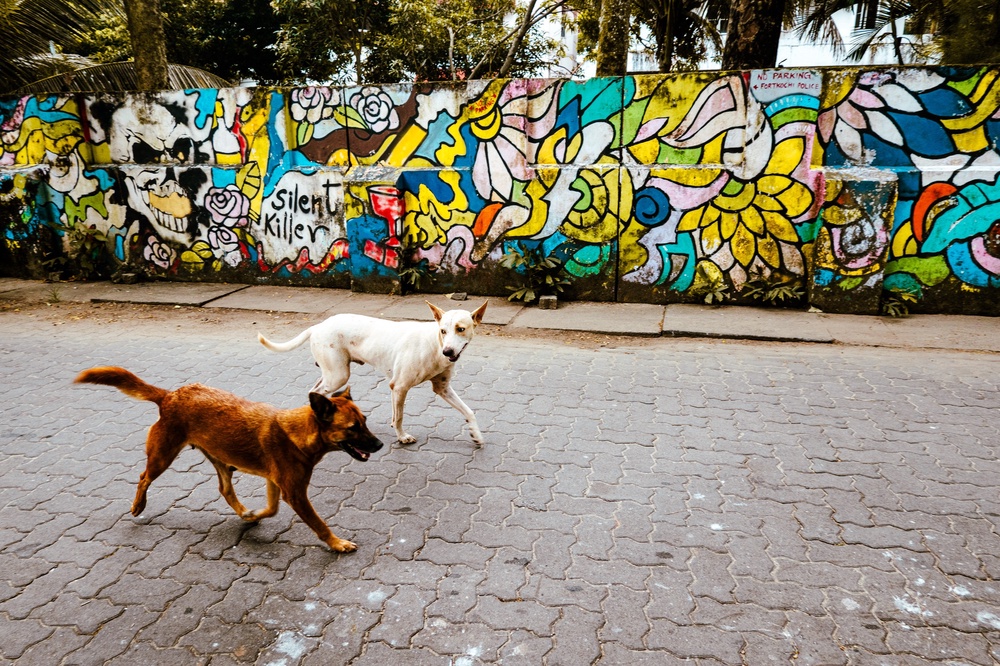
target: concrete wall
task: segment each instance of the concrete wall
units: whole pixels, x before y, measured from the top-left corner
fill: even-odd
[[[105,232],[117,262],[165,278],[348,287],[380,291],[398,288],[399,268],[419,262],[435,270],[424,290],[503,293],[511,278],[497,261],[517,241],[564,258],[575,298],[649,302],[695,301],[700,278],[721,281],[737,303],[748,280],[799,280],[816,306],[832,311],[875,313],[884,287],[920,294],[918,310],[1000,314],[1000,152],[1000,68],[854,68],[651,75],[589,80],[508,80],[339,88],[188,90],[155,94],[42,96],[0,99],[0,273],[40,276],[66,228],[82,224]]]

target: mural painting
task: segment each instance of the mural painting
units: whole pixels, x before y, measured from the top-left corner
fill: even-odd
[[[967,313],[999,314],[995,296],[1000,281],[1000,154],[996,149],[1000,131],[1000,71],[991,67],[965,68],[897,69],[870,71],[847,70],[830,75],[818,124],[822,166],[834,167],[867,166],[894,172],[898,177],[898,192],[884,281],[886,289],[908,292],[923,300],[929,310],[958,309]]]
[[[706,281],[724,289],[736,303],[749,281],[796,282],[832,311],[847,301],[860,311],[873,312],[883,289],[914,293],[927,310],[993,311],[1000,282],[1000,160],[1000,70],[984,67],[710,72],[569,80],[501,80],[380,86],[170,91],[153,95],[27,96],[0,100],[0,173],[19,203],[2,227],[6,253],[45,234],[90,228],[104,235],[118,265],[169,278],[334,286],[381,291],[398,290],[400,272],[417,267],[429,277],[422,289],[503,294],[511,276],[498,263],[516,244],[538,249],[563,261],[576,298],[649,302],[696,301]]]

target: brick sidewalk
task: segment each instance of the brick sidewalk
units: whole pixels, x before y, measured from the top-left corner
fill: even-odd
[[[555,340],[481,335],[460,360],[454,386],[478,416],[487,444],[474,449],[459,415],[422,386],[409,394],[406,422],[418,445],[386,447],[366,464],[332,453],[317,468],[311,488],[313,504],[338,535],[358,542],[358,553],[329,553],[288,506],[253,528],[243,524],[218,494],[214,473],[198,452],[187,450],[150,489],[147,510],[138,520],[127,514],[143,459],[142,442],[156,409],[109,388],[69,385],[77,370],[94,365],[116,363],[165,388],[196,380],[285,407],[302,404],[317,375],[307,351],[275,355],[260,348],[247,319],[211,321],[128,318],[122,308],[77,320],[54,311],[0,313],[0,573],[0,659],[25,664],[561,664],[995,664],[1000,662],[1000,513],[997,417],[1000,401],[1000,358],[984,354],[673,340],[611,340],[588,349]],[[351,389],[378,436],[390,442],[388,383],[367,367],[355,369]],[[263,483],[237,474],[237,492],[252,509],[264,504]]]

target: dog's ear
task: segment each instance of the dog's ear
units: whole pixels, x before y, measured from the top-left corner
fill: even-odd
[[[481,306],[471,313],[473,319],[476,325],[478,325],[482,323],[488,303],[486,300]]]
[[[310,392],[309,397],[311,407],[318,420],[322,423],[331,423],[337,410],[336,404],[322,394],[315,392]]]
[[[350,387],[348,386],[341,391],[332,395],[331,397],[336,398],[344,398],[348,400],[353,400],[350,391]]]
[[[436,321],[440,322],[445,313],[443,310],[428,301],[425,301],[431,310],[433,314]]]

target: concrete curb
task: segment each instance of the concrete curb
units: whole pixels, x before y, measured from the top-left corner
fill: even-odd
[[[562,303],[554,310],[526,307],[499,297],[490,297],[485,323],[513,329],[563,331],[608,335],[648,337],[660,336],[777,342],[951,350],[1000,353],[1000,318],[958,315],[916,315],[903,319],[854,315],[840,315],[769,308],[680,304],[663,305],[647,304],[580,302]],[[349,290],[208,283],[154,282],[122,286],[108,282],[80,283],[51,283],[0,277],[0,303],[60,301],[184,306],[311,314],[320,319],[342,311],[394,319],[428,320],[427,300],[445,309],[473,309],[481,304],[483,297],[470,296],[465,300],[453,300],[441,294],[390,295],[353,293]]]

